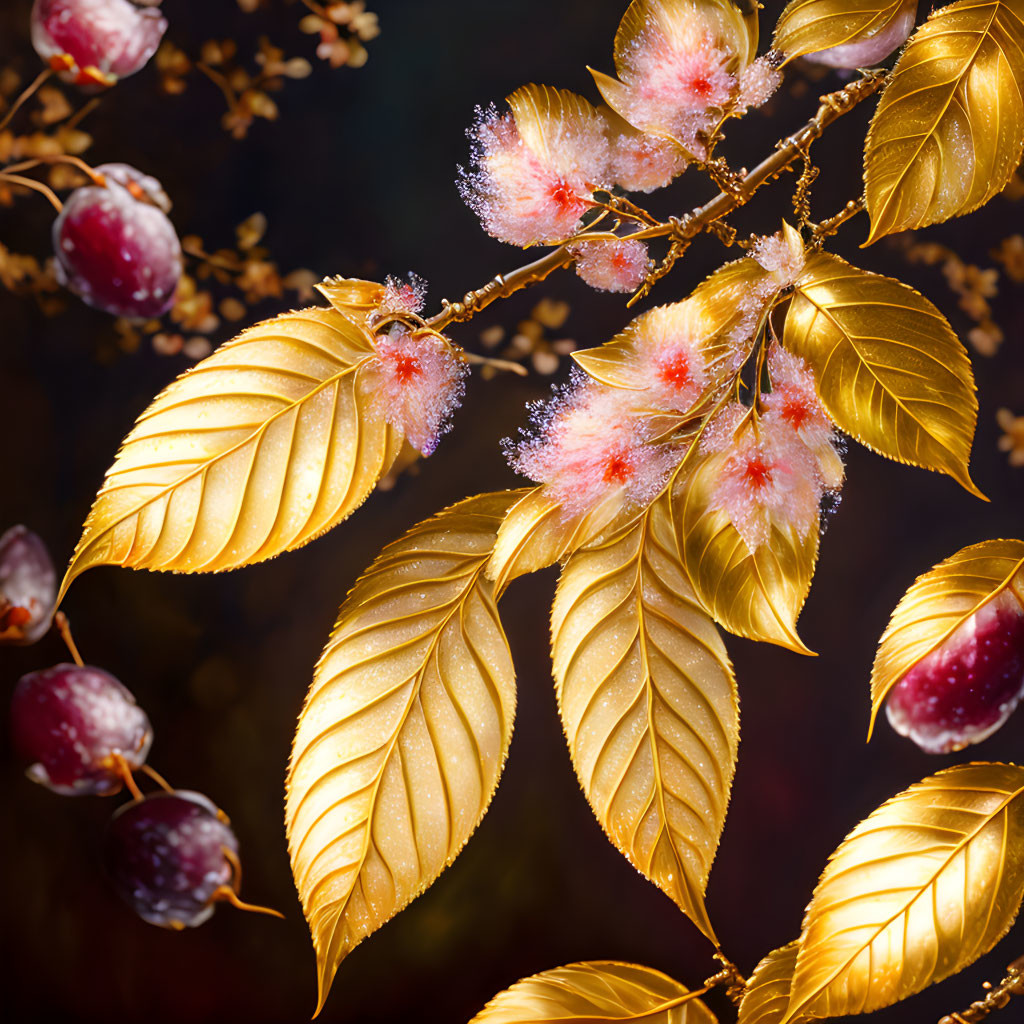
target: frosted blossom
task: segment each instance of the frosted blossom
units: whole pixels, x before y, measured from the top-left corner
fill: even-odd
[[[738,108],[759,108],[779,89],[783,79],[782,73],[775,65],[775,61],[767,55],[758,58],[741,73],[740,78],[739,90],[736,103]]]
[[[647,246],[640,240],[625,240],[621,241],[598,241],[583,243],[573,247],[576,272],[588,284],[595,289],[612,292],[632,292],[642,284],[646,277],[649,263]]]
[[[522,246],[563,241],[582,228],[581,218],[592,205],[594,191],[609,188],[608,148],[603,119],[587,101],[563,91],[530,86],[508,97],[514,113],[499,115],[495,107],[477,111],[477,124],[468,132],[473,144],[473,170],[462,172],[459,187],[464,200],[478,214],[486,231],[498,239]]]
[[[679,147],[670,142],[633,129],[620,118],[615,117],[613,124],[617,121],[624,125],[624,129],[610,131],[610,174],[615,183],[628,192],[635,191],[649,193],[667,185],[687,167],[687,160]]]
[[[783,231],[770,236],[764,236],[757,239],[751,249],[751,255],[760,265],[772,275],[771,283],[776,290],[792,286],[798,279],[804,268],[805,258],[803,243],[798,232],[789,225],[785,225]]]
[[[710,509],[724,511],[750,552],[755,552],[769,541],[773,526],[789,528],[802,538],[817,526],[822,490],[812,453],[793,431],[781,424],[744,418],[728,444],[712,463],[715,473],[710,500]]]
[[[427,281],[415,274],[410,272],[405,280],[389,275],[386,277],[384,294],[378,306],[378,314],[420,314],[424,309],[427,292]]]
[[[446,422],[463,397],[466,366],[443,339],[428,331],[409,332],[406,328],[398,328],[374,339],[376,357],[368,362],[361,379],[363,390],[379,416],[403,432],[411,445],[425,455],[431,455],[448,426]]]
[[[680,413],[690,410],[702,396],[708,383],[708,377],[701,345],[709,331],[702,308],[692,300],[655,308],[634,322],[632,332],[640,362],[639,382],[647,389],[645,398],[655,409]]]
[[[889,22],[862,39],[806,55],[806,59],[832,67],[853,69],[871,67],[882,61],[906,41],[913,30],[916,21],[918,0],[903,0],[902,5]]]
[[[627,503],[640,506],[650,502],[660,491],[681,454],[678,446],[647,444],[645,421],[631,408],[634,392],[603,386],[576,372],[568,386],[557,391],[553,399],[532,409],[534,429],[517,444],[507,443],[506,452],[513,468],[536,482],[547,485],[552,497],[562,504],[566,517],[593,509],[614,492],[619,492]]]
[[[813,373],[802,359],[776,346],[769,356],[768,366],[772,387],[771,393],[762,396],[762,403],[766,410],[765,422],[782,424],[794,431],[815,457],[818,475],[825,490],[836,490],[842,485],[844,473],[843,464],[835,448],[833,426],[818,396]]]

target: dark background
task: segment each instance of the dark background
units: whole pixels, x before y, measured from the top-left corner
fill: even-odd
[[[372,499],[343,526],[297,553],[226,576],[182,577],[101,569],[77,582],[66,606],[86,660],[113,671],[135,692],[156,726],[152,763],[178,786],[205,791],[230,813],[242,846],[246,898],[284,909],[285,923],[222,910],[203,928],[178,935],[143,924],[118,902],[103,876],[98,850],[106,819],[117,801],[61,799],[25,780],[2,738],[0,854],[2,1010],[5,1020],[300,1022],[315,1003],[314,957],[291,881],[282,822],[283,779],[295,717],[341,598],[378,549],[417,520],[470,493],[514,484],[496,443],[523,421],[522,404],[545,394],[548,380],[503,378],[472,382],[455,431],[418,473]],[[317,61],[313,76],[276,94],[282,117],[235,142],[219,127],[220,96],[199,77],[180,98],[163,96],[152,66],[112,90],[85,126],[95,137],[91,162],[127,161],[164,180],[180,234],[200,233],[210,247],[233,243],[233,226],[258,209],[269,217],[268,244],[283,270],[306,265],[325,275],[417,271],[430,279],[433,306],[522,261],[515,251],[484,236],[453,185],[474,108],[534,79],[591,93],[585,63],[611,70],[611,40],[625,0],[375,0],[382,28],[365,69],[333,71]],[[743,700],[743,740],[731,811],[709,888],[709,910],[727,952],[748,972],[766,951],[794,938],[819,871],[845,833],[884,799],[939,768],[970,758],[1019,760],[1024,721],[1019,715],[974,754],[929,758],[883,725],[867,747],[868,681],[874,647],[893,607],[915,575],[965,545],[996,536],[1020,536],[1024,477],[996,450],[998,406],[1024,411],[1024,288],[1005,281],[995,309],[1008,337],[996,358],[974,357],[981,407],[972,473],[992,503],[974,500],[948,478],[889,463],[853,446],[841,509],[829,521],[816,582],[800,624],[815,660],[730,638]],[[466,1022],[493,994],[524,975],[576,960],[617,958],[655,966],[696,987],[713,969],[707,944],[670,901],[635,872],[604,838],[576,784],[557,719],[549,669],[547,611],[556,578],[552,570],[515,584],[502,606],[519,674],[520,706],[508,766],[488,816],[452,870],[343,963],[323,1020]],[[31,301],[0,292],[0,527],[25,521],[64,563],[117,445],[151,397],[188,363],[149,350],[102,365],[96,354],[112,337],[112,320],[74,302],[64,316],[47,320]],[[235,37],[245,54],[264,33],[292,54],[312,55],[312,40],[296,30],[302,8],[275,0],[257,15],[243,15],[232,0],[166,0],[171,40],[193,53],[206,38]],[[454,334],[470,347],[486,324],[514,325],[544,292],[573,303],[565,332],[587,347],[607,339],[631,318],[620,298],[595,293],[563,274]],[[1024,947],[1019,927],[995,952],[960,976],[874,1018],[880,1024],[930,1022],[969,1003]],[[857,192],[864,110],[841,122],[814,151],[824,170],[815,194],[816,213],[827,216]],[[847,226],[834,248],[862,266],[911,280],[944,309],[963,336],[970,327],[937,269],[910,268],[892,245],[859,252],[867,221]],[[814,111],[817,85],[734,128],[726,150],[736,163],[755,161]],[[988,248],[1021,226],[1021,207],[998,198],[982,213],[926,233],[989,266]],[[47,254],[51,214],[43,200],[27,197],[0,212],[0,239],[15,250]],[[27,42],[28,0],[0,4],[0,64],[14,64],[28,80],[39,66]],[[727,256],[717,241],[703,238],[656,294],[659,302],[680,298]],[[0,682],[10,688],[21,674],[65,658],[60,642],[51,636],[35,647],[0,653]],[[789,203],[779,185],[737,220],[742,230],[775,230]],[[656,203],[682,213],[710,194],[696,175],[686,175]]]

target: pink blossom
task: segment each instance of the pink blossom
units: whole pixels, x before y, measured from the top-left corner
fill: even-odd
[[[805,254],[803,242],[799,232],[788,224],[784,224],[783,230],[775,235],[761,237],[756,240],[751,250],[751,255],[763,268],[771,273],[772,277],[770,283],[774,292],[791,286],[796,282],[803,271],[805,263]]]
[[[105,87],[140,70],[155,52],[167,27],[167,21],[155,7],[140,7],[126,0],[35,0],[31,20],[32,41],[37,53],[65,80],[87,87]]]
[[[410,272],[405,281],[390,275],[386,276],[384,293],[378,307],[378,315],[396,315],[409,314],[416,315],[422,312],[425,306],[427,291],[427,282],[422,278]]]
[[[822,489],[812,453],[794,431],[785,425],[755,418],[752,414],[742,416],[731,438],[720,437],[719,442],[725,444],[720,453],[711,457],[715,478],[711,493],[710,508],[724,512],[752,554],[769,542],[773,527],[792,530],[798,537],[806,537],[818,522]]]
[[[709,329],[700,306],[692,300],[682,302],[655,308],[637,319],[630,328],[639,358],[639,380],[647,390],[645,397],[651,406],[659,411],[681,413],[689,411],[703,395],[709,381],[702,346]]]
[[[410,332],[402,327],[374,339],[376,355],[362,371],[361,384],[366,395],[379,415],[404,433],[410,444],[424,455],[430,455],[447,429],[447,419],[460,403],[464,393],[465,364],[442,338],[428,330]]]
[[[674,144],[666,140],[639,132],[609,110],[610,173],[615,183],[628,192],[636,191],[648,193],[667,185],[687,167],[687,161],[683,152]]]
[[[764,422],[784,425],[794,431],[815,457],[818,476],[824,489],[835,490],[842,485],[844,473],[843,464],[834,447],[835,435],[832,424],[818,396],[814,376],[809,366],[800,358],[776,346],[769,356],[768,366],[772,387],[771,393],[762,396],[762,403],[766,410]]]
[[[569,92],[528,85],[508,98],[514,112],[500,116],[495,108],[478,112],[477,124],[469,133],[474,145],[474,170],[463,171],[459,185],[463,198],[480,218],[486,231],[496,238],[521,246],[564,241],[582,228],[581,218],[593,204],[593,192],[610,187],[607,142],[602,118],[591,104]]]
[[[779,88],[784,77],[776,65],[775,57],[766,55],[758,58],[741,73],[739,81],[739,90],[736,102],[737,107],[744,109],[761,107]]]
[[[595,289],[612,292],[633,292],[646,279],[649,263],[647,246],[640,240],[624,240],[620,241],[598,241],[581,243],[573,248],[576,272],[585,282]]]
[[[645,420],[633,410],[634,392],[607,387],[578,374],[549,402],[533,409],[535,431],[518,443],[505,446],[513,468],[538,483],[547,485],[552,497],[562,504],[566,517],[592,509],[615,492],[619,492],[626,503],[639,506],[649,503],[659,492],[682,454],[678,446],[647,443]]]

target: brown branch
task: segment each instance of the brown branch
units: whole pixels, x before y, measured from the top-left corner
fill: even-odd
[[[822,97],[818,113],[797,132],[778,144],[774,153],[742,177],[735,189],[721,192],[707,203],[681,218],[676,218],[621,237],[642,240],[670,236],[677,246],[683,245],[752,199],[761,186],[777,177],[805,154],[808,147],[821,136],[828,127],[864,100],[878,92],[886,82],[887,71],[871,69],[841,90]],[[442,299],[443,309],[426,323],[439,332],[452,323],[469,320],[493,302],[546,279],[553,272],[574,262],[570,243],[565,243],[532,263],[504,275],[498,275],[481,288],[467,293],[458,303]],[[612,235],[594,235],[593,240],[620,237]],[[588,239],[584,231],[573,243]]]
[[[0,121],[0,130],[6,128],[18,111],[31,96],[51,77],[53,73],[52,69],[47,68],[39,74],[36,78],[20,95],[14,102],[4,117]]]
[[[1008,966],[1006,977],[994,988],[987,981],[984,986],[988,991],[984,998],[973,1003],[965,1010],[944,1016],[937,1024],[977,1024],[987,1018],[993,1011],[1006,1007],[1013,996],[1024,996],[1024,955]]]

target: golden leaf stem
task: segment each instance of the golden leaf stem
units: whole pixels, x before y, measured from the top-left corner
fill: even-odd
[[[812,231],[812,243],[816,248],[820,248],[826,238],[837,234],[841,226],[862,212],[866,210],[866,198],[862,196],[858,199],[848,201],[838,213],[816,225],[811,225]]]
[[[878,92],[888,79],[885,70],[869,70],[842,89],[822,97],[819,110],[800,130],[779,143],[773,153],[741,178],[736,187],[722,191],[707,203],[686,214],[623,236],[606,233],[582,234],[579,239],[602,240],[644,240],[667,236],[680,245],[685,244],[716,222],[750,201],[761,186],[777,177],[805,154],[809,146],[823,135],[826,129],[864,100]],[[572,263],[574,259],[568,243],[556,248],[537,260],[506,274],[499,274],[482,287],[468,293],[459,301],[442,300],[442,310],[426,322],[428,327],[442,332],[450,323],[468,321],[496,300],[505,298],[526,287],[542,282],[555,271]]]
[[[967,1009],[944,1016],[937,1024],[978,1024],[985,1019],[995,1010],[1006,1008],[1013,996],[1024,996],[1024,956],[1009,964],[1006,977],[994,988],[987,981],[984,986],[987,990],[985,997],[973,1003]]]

